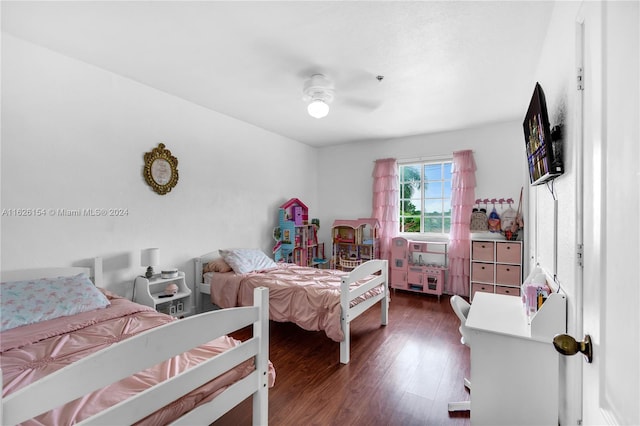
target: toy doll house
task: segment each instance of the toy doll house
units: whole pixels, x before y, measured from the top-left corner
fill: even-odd
[[[275,261],[279,262],[294,263],[301,266],[315,266],[326,262],[324,254],[324,243],[318,243],[317,231],[318,227],[316,224],[310,223],[307,206],[297,198],[293,198],[280,206],[278,216],[278,226],[274,231],[274,239],[276,239],[276,244],[273,250]]]
[[[378,259],[380,254],[379,251],[379,236],[378,236],[380,225],[378,220],[374,218],[360,218],[353,220],[348,220],[338,219],[334,221],[332,228],[333,252],[333,268],[345,270],[351,270],[360,264],[372,259]]]

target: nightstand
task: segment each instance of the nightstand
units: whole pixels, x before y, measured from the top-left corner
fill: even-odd
[[[134,302],[149,306],[160,312],[177,317],[181,317],[190,314],[191,306],[191,291],[186,285],[184,272],[178,271],[177,276],[172,278],[162,278],[160,274],[154,275],[149,279],[143,276],[136,277],[134,284]],[[178,293],[169,297],[163,297],[165,288],[172,283],[178,285]]]

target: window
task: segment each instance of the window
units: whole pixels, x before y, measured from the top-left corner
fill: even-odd
[[[451,226],[451,184],[452,160],[445,160],[414,163],[399,164],[400,192],[400,210],[399,214],[400,232],[411,233],[433,233],[448,234]]]

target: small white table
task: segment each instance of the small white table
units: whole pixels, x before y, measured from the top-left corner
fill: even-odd
[[[470,331],[471,369],[471,409],[470,416],[472,425],[558,425],[559,365],[559,356],[552,344],[553,330],[543,337],[531,337],[531,331],[521,298],[507,295],[477,292],[474,297],[466,323]],[[566,327],[566,324],[558,324],[558,330]]]
[[[178,271],[175,277],[169,278],[162,278],[160,273],[149,278],[142,276],[135,277],[134,286],[134,301],[138,303],[152,307],[158,311],[176,317],[183,317],[191,313],[191,291],[186,284],[184,272]],[[169,284],[176,284],[178,288],[176,293],[170,297],[166,297],[165,290]]]

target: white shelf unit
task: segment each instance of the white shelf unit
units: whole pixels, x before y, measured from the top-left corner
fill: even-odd
[[[484,292],[520,296],[520,288],[523,276],[523,252],[522,241],[492,240],[483,240],[473,239],[471,243],[470,266],[470,297],[472,301],[475,292]]]
[[[191,296],[192,292],[186,285],[184,272],[178,271],[177,276],[172,278],[162,278],[160,274],[152,276],[151,279],[141,276],[136,277],[134,284],[134,301],[141,304],[151,307],[160,312],[177,317],[188,316],[191,312]],[[178,285],[178,291],[175,295],[168,297],[163,297],[165,294],[165,288],[172,283]]]
[[[566,295],[548,272],[537,266],[525,279],[522,285],[523,302],[523,308],[526,312],[527,322],[530,327],[530,334],[531,338],[538,339],[542,341],[551,341],[556,334],[566,333]],[[544,302],[539,306],[535,312],[529,312],[527,307],[528,303],[524,288],[532,279],[535,275],[543,273],[545,277],[545,282],[547,286],[551,291]]]

